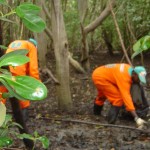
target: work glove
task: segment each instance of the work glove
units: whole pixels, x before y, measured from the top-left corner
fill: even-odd
[[[137,125],[138,129],[144,129],[146,124],[148,123],[144,120],[140,118],[136,117],[135,120],[135,121]]]

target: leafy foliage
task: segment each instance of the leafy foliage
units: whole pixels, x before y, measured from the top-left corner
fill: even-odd
[[[8,89],[9,93],[7,94],[4,93],[2,96],[7,97],[15,97],[19,99],[40,100],[43,100],[47,95],[47,89],[45,85],[41,82],[34,78],[29,76],[13,76],[9,73],[8,75],[8,72],[3,70],[0,75],[0,82]],[[4,55],[0,58],[0,67],[5,66],[11,65],[12,66],[18,66],[28,62],[29,60],[27,56],[25,56],[28,52],[28,50],[16,50],[18,51],[13,51]],[[1,113],[0,126],[1,126],[5,119],[6,114],[6,110],[5,105],[0,102],[0,115]]]
[[[44,100],[42,99],[46,98],[47,94],[47,89],[43,83],[32,77],[28,76],[16,76],[4,75],[0,75],[0,79],[1,77],[5,82],[6,80],[7,84],[11,85],[11,93],[13,93],[13,92],[17,94],[23,98],[23,99],[36,100]],[[13,96],[15,96],[14,93]]]
[[[45,136],[40,136],[36,130],[33,134],[34,135],[28,134],[20,134],[12,130],[12,127],[16,127],[23,128],[20,125],[15,122],[12,121],[12,116],[10,115],[6,115],[5,121],[4,122],[2,126],[1,128],[0,126],[0,148],[7,147],[11,146],[13,143],[13,138],[9,138],[12,136],[10,136],[11,134],[16,136],[17,138],[22,139],[30,139],[34,142],[34,146],[36,145],[37,141],[41,142],[43,147],[43,148],[47,149],[49,147],[50,143],[47,137]]]
[[[44,84],[36,79],[29,76],[12,76],[10,72],[9,74],[8,71],[5,71],[1,69],[0,80],[1,83],[7,88],[9,92],[8,93],[4,93],[2,94],[3,98],[10,97],[15,97],[19,99],[38,100],[43,100],[47,95],[47,89]],[[15,123],[13,123],[11,117],[6,117],[5,119],[6,113],[6,108],[4,104],[0,101],[0,116],[1,114],[0,121],[0,148],[10,146],[13,142],[9,135],[11,132],[9,131],[9,127],[16,125],[20,127],[22,127],[21,126]],[[28,57],[26,55],[28,52],[28,50],[23,50],[25,49],[21,50],[18,50],[10,52],[4,55],[0,58],[0,67],[5,66],[11,65],[12,66],[18,66],[25,63],[29,61]],[[38,140],[42,142],[43,147],[46,148],[49,146],[49,142],[47,138],[44,136],[40,137],[37,133],[38,137],[34,138],[33,137],[34,141]],[[22,139],[23,138],[26,138],[26,136],[31,137],[31,135],[29,135],[25,134],[27,135],[22,135]],[[20,137],[21,135],[20,135],[16,133],[12,133]]]
[[[0,128],[0,148],[5,147],[11,146],[13,143],[13,141],[11,137],[10,139],[10,134],[12,133],[16,134],[10,129],[13,127],[17,126],[21,128],[22,128],[20,125],[12,121],[12,119],[11,115],[6,115],[5,120],[3,124]]]
[[[21,19],[24,24],[30,31],[37,32],[41,32],[45,29],[46,25],[44,21],[43,21],[41,17],[39,17],[40,9],[41,11],[40,7],[37,6],[31,3],[22,3],[13,10],[11,9],[11,12],[10,12],[6,14],[1,16],[0,19],[0,20],[5,21],[12,23],[16,23],[7,18],[7,16],[9,16],[15,14]],[[7,6],[11,8],[9,5],[8,5],[6,0],[0,0],[0,4],[6,5]]]
[[[0,81],[5,85],[9,92],[10,96],[13,96],[19,99],[21,98],[22,99],[36,100],[40,100],[44,99],[47,95],[47,89],[43,83],[32,77],[28,76],[13,76],[10,74],[6,74],[2,73],[4,74],[0,74]],[[6,66],[10,65],[14,67],[17,66],[21,65],[28,62],[29,60],[27,56],[25,56],[28,52],[28,50],[15,50],[17,51],[13,51],[4,55],[0,58],[0,67],[5,66]]]
[[[145,51],[149,50],[150,46],[150,36],[148,35],[147,35],[143,37],[138,40],[133,46],[134,54],[133,52],[132,59],[139,54]]]
[[[35,131],[33,134],[33,136],[29,134],[27,134],[23,133],[25,134],[20,134],[19,133],[18,138],[22,139],[26,138],[24,139],[29,139],[35,142],[34,143],[34,144],[38,142],[39,140],[42,144],[43,148],[47,149],[49,147],[50,143],[47,137],[45,136],[41,136]]]
[[[39,100],[43,100],[47,95],[47,89],[45,85],[41,82],[34,78],[27,76],[12,76],[10,72],[6,69],[2,69],[1,67],[6,66],[12,66],[14,67],[22,65],[30,61],[28,57],[26,55],[28,52],[28,50],[17,50],[12,52],[11,52],[4,55],[0,58],[0,82],[8,89],[8,93],[1,93],[3,98],[14,97],[18,99]],[[4,15],[2,11],[1,13],[0,20],[11,23],[16,23],[11,20],[10,20],[6,17],[11,15],[16,14],[22,21],[26,27],[30,30],[34,32],[40,32],[44,30],[46,25],[44,21],[38,16],[41,8],[31,3],[23,3],[18,6],[14,9],[12,9],[9,5],[6,0],[0,0],[0,4],[8,7],[12,11]],[[12,133],[18,136],[20,135],[10,130],[10,127],[14,126],[18,126],[22,128],[18,123],[12,122],[12,118],[10,116],[6,115],[6,108],[4,104],[3,105],[0,98],[0,148],[6,147],[10,146],[13,142],[13,141],[10,137],[10,133]],[[36,140],[33,138],[35,142],[37,139],[41,141],[44,148],[48,148],[49,146],[49,140],[44,136],[39,136],[37,132],[36,135]],[[0,44],[0,48],[4,49],[8,48]],[[26,135],[26,137],[21,136],[24,138],[31,137],[31,135]]]
[[[25,26],[30,30],[34,32],[40,32],[44,30],[45,28],[45,23],[38,15],[40,11],[40,8],[37,6],[30,3],[25,3],[23,4],[22,4],[16,8],[16,13],[22,20]]]

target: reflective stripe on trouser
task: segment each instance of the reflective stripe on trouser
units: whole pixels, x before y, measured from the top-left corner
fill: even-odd
[[[103,98],[106,97],[113,106],[117,106],[119,107],[123,105],[123,102],[121,94],[118,88],[114,85],[107,81],[96,81],[96,85],[95,85],[98,91],[98,95],[95,102],[98,106],[99,104],[99,106],[104,104],[104,99],[100,99],[103,97]],[[98,101],[99,99],[99,103]]]

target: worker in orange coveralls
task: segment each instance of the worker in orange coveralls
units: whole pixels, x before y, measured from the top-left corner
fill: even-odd
[[[26,55],[30,58],[30,62],[27,63],[23,65],[15,67],[10,66],[9,68],[11,73],[12,73],[12,75],[16,76],[23,75],[27,75],[35,78],[39,80],[40,80],[39,75],[38,66],[37,49],[37,44],[36,40],[35,40],[31,38],[28,40],[16,40],[9,44],[8,48],[6,52],[7,53],[8,53],[12,51],[21,49],[25,49],[29,50],[28,54]],[[26,100],[20,100],[19,103],[22,110],[22,113],[25,119],[26,121],[28,117],[28,109],[27,109],[30,105],[30,101]]]
[[[102,108],[106,99],[111,103],[111,107],[108,113],[108,123],[112,124],[115,123],[118,116],[119,112],[123,105],[124,107],[125,105],[126,110],[131,113],[132,117],[133,116],[138,128],[143,128],[146,123],[146,121],[140,118],[137,113],[134,105],[134,101],[132,100],[131,91],[131,85],[136,83],[139,85],[140,82],[144,84],[146,84],[146,71],[144,67],[140,66],[138,66],[134,68],[127,64],[110,64],[99,67],[95,69],[92,75],[92,79],[98,91],[98,94],[94,102],[94,114],[96,115],[100,115],[102,110]],[[147,102],[147,106],[149,110],[149,106]]]

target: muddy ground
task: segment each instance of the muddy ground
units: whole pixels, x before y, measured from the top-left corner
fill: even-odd
[[[71,67],[70,75],[71,74],[70,80],[71,88],[73,103],[73,109],[66,113],[59,110],[57,106],[55,86],[54,82],[52,80],[46,85],[48,89],[48,96],[46,100],[39,102],[33,102],[29,110],[30,114],[30,119],[27,123],[27,126],[32,134],[35,130],[41,135],[46,135],[49,139],[51,144],[50,145],[49,150],[150,150],[150,133],[144,133],[131,129],[122,128],[114,127],[108,127],[97,125],[95,124],[98,123],[107,124],[106,118],[109,105],[110,104],[106,103],[103,111],[102,116],[94,116],[92,111],[93,103],[94,99],[96,95],[96,91],[91,80],[91,74],[94,68],[100,65],[112,63],[120,62],[122,58],[122,54],[116,54],[112,57],[107,53],[102,53],[99,51],[94,51],[90,56],[91,69],[89,74],[85,75],[80,74],[76,73]],[[127,126],[135,128],[135,123],[133,120],[118,118],[116,125],[120,125]],[[54,74],[54,67],[55,62],[53,54],[49,54],[48,57],[49,67]],[[17,146],[21,149],[26,149],[22,141],[17,140],[13,147]],[[145,64],[146,68],[150,71],[148,56],[144,56],[145,60]],[[42,146],[37,142],[37,146],[39,150],[42,150]],[[139,65],[140,63],[140,59],[138,59],[133,63]]]

